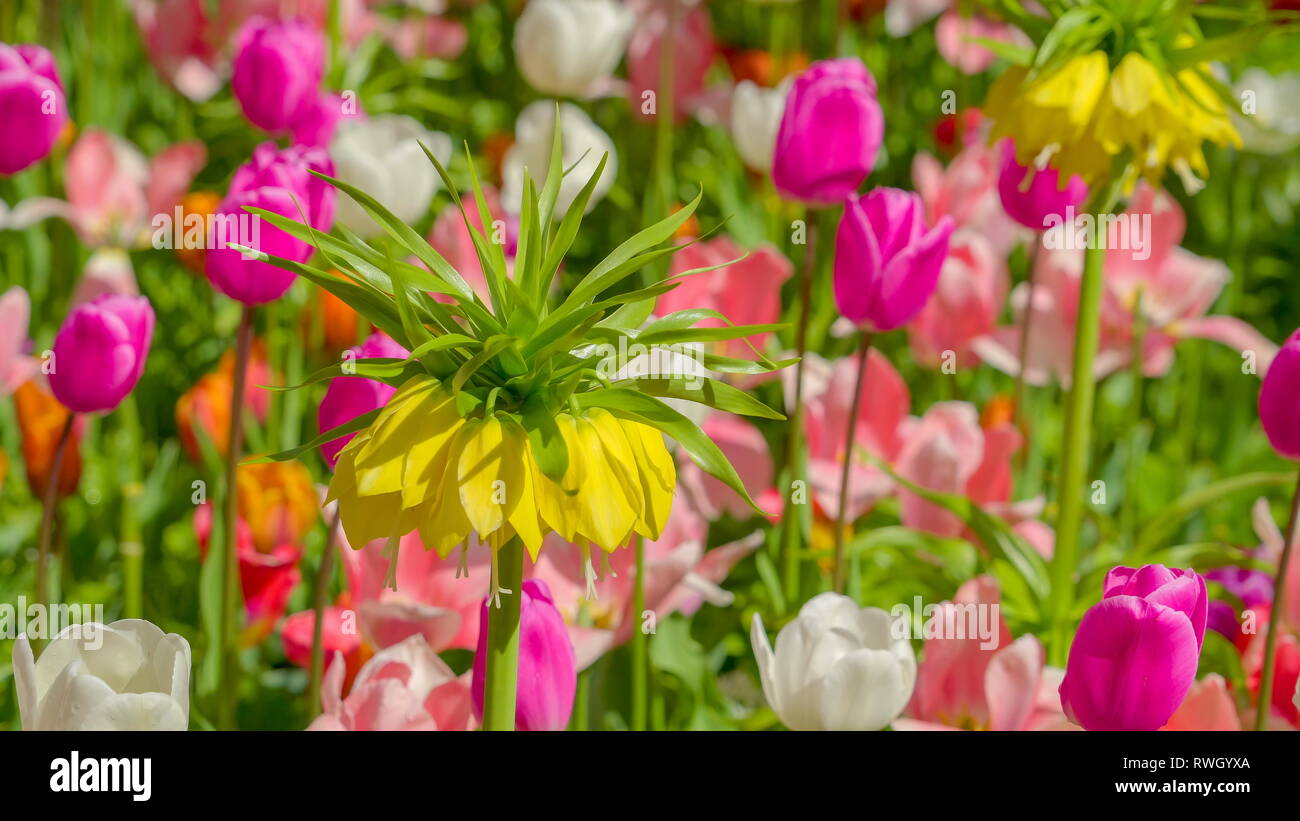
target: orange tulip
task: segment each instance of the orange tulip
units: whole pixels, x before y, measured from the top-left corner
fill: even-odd
[[[181,202],[183,220],[177,231],[184,235],[186,220],[191,214],[197,214],[203,217],[205,229],[205,239],[211,226],[211,219],[221,201],[221,196],[214,191],[195,191],[185,195]],[[196,273],[203,274],[206,255],[205,246],[196,249],[184,248],[175,249],[178,257],[187,268]]]
[[[249,525],[255,546],[264,554],[283,544],[297,545],[316,520],[320,502],[316,489],[305,466],[296,461],[243,464],[237,468],[236,481],[239,516]]]
[[[358,329],[359,319],[357,313],[347,303],[328,291],[320,288],[321,308],[324,324],[324,340],[327,350],[339,352],[358,344]]]
[[[61,434],[69,416],[69,411],[41,384],[35,381],[27,381],[16,390],[14,397],[17,419],[22,439],[22,448],[29,486],[34,496],[42,499],[49,481],[52,464]],[[59,496],[68,496],[76,490],[81,474],[81,460],[78,448],[82,424],[78,421],[73,427],[72,438],[64,453],[58,479],[57,492]]]
[[[216,370],[204,376],[179,398],[176,406],[175,415],[182,446],[191,459],[199,462],[202,457],[194,425],[199,423],[219,455],[225,456],[229,435],[229,407],[232,391],[234,360],[233,351],[228,351],[221,357]],[[267,363],[265,346],[261,340],[254,340],[245,385],[245,408],[252,411],[259,421],[265,421],[269,404],[269,392],[260,386],[274,383],[274,377]]]
[[[998,427],[1004,424],[1013,423],[1015,415],[1015,400],[1010,396],[1003,394],[997,394],[990,399],[983,409],[980,416],[980,426],[986,430]]]

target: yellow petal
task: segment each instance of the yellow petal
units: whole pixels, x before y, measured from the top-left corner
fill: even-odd
[[[358,450],[356,458],[356,491],[361,495],[401,492],[406,459],[419,434],[425,400],[441,387],[436,380],[418,377],[402,385],[372,424],[367,442]]]

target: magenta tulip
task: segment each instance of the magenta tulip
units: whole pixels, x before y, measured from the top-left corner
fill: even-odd
[[[1013,141],[1006,138],[1001,146],[1002,162],[998,180],[998,191],[1003,207],[1007,214],[1025,227],[1038,231],[1045,230],[1050,224],[1064,220],[1068,208],[1078,208],[1088,197],[1088,186],[1079,176],[1074,175],[1064,187],[1060,187],[1058,170],[1050,167],[1035,171],[1017,163]]]
[[[1155,730],[1164,725],[1178,708],[1194,681],[1207,622],[1208,600],[1205,580],[1192,570],[1171,569],[1161,565],[1147,565],[1140,568],[1116,567],[1106,576],[1102,600],[1086,612],[1071,645],[1065,678],[1059,689],[1062,706],[1072,720],[1089,730]]]
[[[1300,416],[1300,329],[1289,337],[1273,360],[1264,378],[1258,401],[1258,412],[1263,427],[1273,448],[1281,455],[1294,460],[1300,460],[1300,424],[1296,423]]]
[[[516,727],[520,730],[560,730],[566,728],[571,715],[576,689],[576,671],[575,652],[562,616],[556,606],[547,583],[538,579],[527,579],[522,584],[516,714]],[[475,716],[482,718],[486,672],[487,629],[480,629],[473,670],[472,695]],[[489,623],[488,603],[485,599],[480,612],[480,625],[485,626]]]
[[[291,129],[299,118],[309,116],[318,99],[319,87],[324,70],[325,44],[320,32],[307,23],[295,20],[273,21],[258,16],[245,24],[238,36],[231,80],[232,91],[247,119],[256,126],[270,132],[283,132]]]
[[[954,223],[947,215],[927,231],[925,227],[924,207],[918,194],[893,188],[877,188],[860,197],[851,195],[847,200],[836,237],[834,272],[835,298],[841,314],[855,323],[866,325],[876,331],[892,330],[907,323],[921,310],[934,291],[947,253]]]
[[[311,175],[311,169],[332,175],[334,166],[323,149],[298,146],[278,151],[273,143],[265,143],[257,148],[251,160],[235,172],[228,192],[213,220],[205,264],[205,273],[214,287],[231,298],[252,306],[278,299],[291,285],[296,275],[268,263],[245,257],[243,252],[227,246],[232,243],[299,262],[305,262],[312,256],[313,246],[247,212],[246,207],[262,208],[299,222],[305,217],[312,227],[323,232],[332,227],[336,191],[325,182]]]
[[[154,311],[146,297],[109,294],[79,305],[70,312],[53,343],[53,367],[49,375],[49,385],[55,397],[70,410],[85,413],[112,410],[131,392],[140,378],[151,342],[155,321]]]
[[[875,79],[859,59],[845,58],[815,62],[796,79],[787,98],[775,145],[772,174],[777,189],[786,197],[815,205],[830,205],[840,202],[857,190],[872,169],[883,135],[883,116],[876,97]]]
[[[47,156],[68,119],[63,87],[50,52],[40,46],[29,44],[10,46],[0,42],[0,174],[14,174]]]
[[[384,406],[397,389],[381,381],[358,376],[340,376],[332,379],[318,408],[318,430],[323,433],[348,422],[363,414]],[[349,349],[353,360],[376,358],[406,359],[410,354],[407,350],[382,332],[375,332],[361,345]],[[356,434],[352,433],[322,444],[321,453],[328,465],[333,467],[341,450]]]

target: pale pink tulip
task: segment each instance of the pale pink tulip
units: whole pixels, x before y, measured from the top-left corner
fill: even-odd
[[[126,296],[135,296],[139,294],[138,286],[128,254],[120,248],[104,247],[96,250],[87,261],[72,297],[72,305],[89,302],[100,296],[107,294]]]
[[[661,51],[666,37],[673,43],[672,114],[675,122],[680,123],[696,108],[703,90],[705,77],[716,55],[716,47],[708,11],[702,4],[693,8],[679,0],[639,0],[633,4],[638,20],[627,46],[628,88],[634,111],[644,118],[653,120],[657,109],[647,112],[642,95],[648,90],[656,92],[656,102],[664,101],[664,91],[660,88],[661,72]]]
[[[932,225],[945,216],[951,216],[958,229],[968,228],[983,238],[998,258],[1005,258],[1015,244],[1027,235],[1026,231],[1007,215],[1002,206],[998,190],[1001,161],[999,153],[979,138],[967,144],[946,167],[936,158],[924,152],[919,153],[913,158],[912,173],[913,183],[925,206],[927,219]]]
[[[970,349],[973,342],[994,331],[1010,286],[1010,279],[1004,259],[995,252],[982,235],[969,228],[960,228],[952,235],[948,256],[943,265],[937,287],[932,297],[908,327],[912,352],[920,363],[932,367],[943,365],[948,355],[952,357],[951,366],[966,368],[978,364],[978,356]]]
[[[770,447],[760,432],[750,423],[733,414],[715,413],[709,414],[701,424],[702,429],[719,447],[736,469],[747,489],[755,496],[771,487],[774,476]],[[678,483],[707,520],[714,520],[725,511],[738,520],[753,515],[753,510],[737,493],[718,480],[703,472],[693,461],[683,456],[678,461]]]
[[[490,304],[490,296],[485,276],[477,255],[474,242],[461,211],[453,204],[447,204],[435,220],[427,241],[458,271],[481,299]],[[493,186],[484,186],[482,192],[493,223],[485,227],[470,194],[464,194],[467,206],[465,211],[471,223],[487,242],[495,242],[494,234],[499,230],[502,247],[506,254],[508,268],[512,266],[518,238],[518,220],[507,212],[501,204],[499,192]],[[433,298],[450,303],[456,301],[447,295],[435,294]]]
[[[394,731],[463,730],[471,728],[469,685],[463,678],[458,678],[419,636],[411,637],[379,652],[362,667],[345,698],[343,691],[346,664],[338,653],[331,660],[321,686],[322,714],[306,729],[316,731]]]
[[[987,70],[998,57],[990,48],[970,40],[976,39],[991,40],[1011,45],[1027,46],[1031,44],[1023,32],[1010,25],[992,20],[977,14],[966,16],[956,9],[951,9],[940,17],[935,30],[936,47],[941,57],[963,73],[969,75],[979,74]]]
[[[1235,701],[1223,677],[1215,672],[1194,684],[1181,704],[1162,729],[1178,731],[1239,731],[1243,729]]]
[[[0,399],[10,394],[37,372],[37,362],[27,354],[30,343],[26,336],[30,315],[30,299],[25,290],[18,286],[13,286],[0,295]]]

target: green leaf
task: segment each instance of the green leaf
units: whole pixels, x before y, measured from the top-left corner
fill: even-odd
[[[356,377],[370,379],[394,386],[399,386],[414,374],[412,366],[417,364],[411,359],[383,358],[366,358],[336,363],[317,370],[304,381],[293,386],[262,385],[264,389],[280,392],[292,391],[335,378],[347,378]],[[344,368],[351,368],[350,372]]]
[[[312,450],[323,444],[364,429],[370,425],[380,414],[383,408],[377,408],[361,415],[345,423],[318,435],[306,443],[294,448],[269,455],[245,458],[243,464],[254,464],[285,461],[296,459],[302,454]]]
[[[1258,490],[1270,487],[1287,487],[1295,481],[1291,472],[1272,473],[1260,472],[1232,477],[1212,483],[1184,494],[1160,512],[1140,530],[1136,543],[1139,552],[1149,549],[1170,537],[1184,520],[1198,510],[1244,490]]]
[[[543,474],[557,482],[561,482],[568,468],[568,456],[567,447],[556,423],[554,411],[548,407],[541,394],[533,394],[524,404],[521,414],[521,420],[530,442],[533,456]]]
[[[453,393],[459,392],[470,378],[489,361],[495,356],[518,341],[515,337],[503,335],[492,336],[484,342],[481,350],[468,360],[458,369],[453,378],[451,388]]]
[[[723,382],[701,376],[690,377],[638,378],[615,382],[612,387],[630,387],[647,395],[692,401],[716,409],[736,414],[784,421],[785,416],[761,402],[748,393]]]

